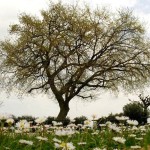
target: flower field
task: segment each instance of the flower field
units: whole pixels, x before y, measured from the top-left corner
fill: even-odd
[[[0,115],[0,150],[127,150],[134,149],[149,150],[150,140],[150,128],[149,124],[144,125],[140,126],[136,120],[129,120],[129,118],[124,116],[115,118],[121,123],[116,124],[109,122],[104,123],[106,124],[99,124],[95,121],[86,120],[83,124],[79,124],[75,125],[73,120],[66,126],[62,126],[62,123],[60,122],[53,121],[52,124],[45,124],[46,118],[36,118],[34,122],[29,122],[26,120],[20,120],[15,123],[13,119],[5,116]]]

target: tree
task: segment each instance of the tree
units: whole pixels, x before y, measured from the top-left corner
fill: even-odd
[[[146,114],[145,111],[142,105],[141,104],[141,103],[133,101],[133,102],[130,103],[125,105],[123,108],[124,115],[129,117],[129,118],[133,120],[137,120],[140,124],[142,123],[146,123],[147,122],[147,118],[148,112]]]
[[[149,95],[145,97],[144,96],[143,97],[141,93],[139,96],[140,101],[135,101],[129,100],[132,102],[139,103],[144,110],[145,121],[146,123],[146,121],[149,116],[149,111],[148,107],[150,106],[150,99]]]
[[[146,114],[148,112],[148,108],[150,105],[150,99],[149,95],[145,97],[143,97],[140,93],[139,97],[141,102],[141,104],[143,107]]]
[[[92,11],[89,7],[79,8],[79,6],[65,5],[60,2],[55,4],[51,3],[48,10],[41,11],[41,17],[37,17],[26,14],[21,14],[19,18],[19,23],[11,25],[9,30],[12,38],[1,41],[0,45],[1,67],[1,73],[3,81],[3,86],[11,89],[16,88],[24,92],[28,91],[30,93],[36,90],[48,93],[52,92],[60,107],[60,111],[57,118],[59,120],[63,119],[67,116],[69,109],[69,103],[74,97],[87,98],[92,98],[95,90],[98,89],[109,89],[115,91],[121,86],[125,89],[129,90],[140,87],[148,81],[150,71],[149,60],[150,62],[149,42],[145,34],[144,28],[138,20],[129,10],[122,10],[115,13],[109,12],[105,9],[98,9]]]

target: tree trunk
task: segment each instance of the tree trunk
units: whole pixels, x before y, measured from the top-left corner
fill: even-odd
[[[64,104],[60,106],[60,111],[57,117],[57,119],[58,121],[62,121],[63,122],[67,115],[69,111],[69,104],[68,103],[64,103]]]

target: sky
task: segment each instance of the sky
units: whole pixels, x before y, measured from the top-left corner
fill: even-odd
[[[106,116],[111,113],[118,113],[122,112],[122,109],[125,104],[129,103],[129,99],[134,100],[138,100],[138,95],[142,92],[136,91],[133,93],[128,94],[126,93],[120,92],[116,95],[110,92],[100,91],[100,93],[94,101],[90,102],[84,102],[78,99],[73,99],[70,103],[70,111],[68,115],[71,119],[72,118],[83,115],[89,118],[95,113],[97,117]],[[43,94],[25,97],[21,99],[18,98],[16,93],[12,93],[8,98],[8,95],[2,91],[0,94],[0,101],[3,101],[3,103],[0,107],[0,113],[4,113],[11,114],[18,116],[25,115],[31,115],[36,117],[41,116],[57,116],[59,111],[59,107],[55,100]],[[8,33],[9,25],[18,22],[18,17],[20,13],[26,12],[26,13],[38,16],[40,14],[40,10],[47,9],[49,4],[49,0],[0,0],[0,40],[4,40],[5,38],[9,36]],[[115,10],[119,9],[123,7],[131,9],[134,13],[146,26],[147,32],[149,36],[150,34],[150,0],[91,0],[79,0],[80,5],[84,5],[82,4],[85,3],[89,4],[91,8],[95,8],[98,6],[105,6],[109,8],[107,9]],[[63,3],[75,4],[77,2],[74,0],[62,0]],[[150,92],[150,88],[146,88],[143,92],[145,96]],[[53,2],[57,2],[57,0],[52,0]]]

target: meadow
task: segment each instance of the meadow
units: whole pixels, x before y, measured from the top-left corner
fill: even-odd
[[[116,118],[119,122],[119,124],[108,122],[104,124],[99,124],[95,121],[89,120],[85,120],[83,124],[75,124],[73,119],[67,126],[63,126],[61,122],[52,121],[52,124],[45,124],[46,118],[44,117],[35,119],[35,123],[24,120],[18,120],[18,122],[14,122],[14,120],[5,116],[0,115],[0,150],[128,150],[132,149],[149,150],[150,140],[150,126],[148,123],[144,125],[139,125],[136,120],[131,120],[127,117],[123,116],[119,117],[118,115]]]

